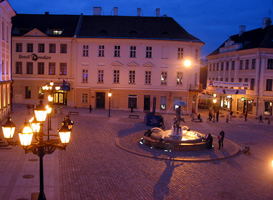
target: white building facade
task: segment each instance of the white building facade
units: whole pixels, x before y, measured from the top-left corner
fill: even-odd
[[[232,36],[226,41],[218,49],[208,56],[208,78],[207,91],[212,94],[216,94],[220,101],[218,102],[220,107],[234,111],[232,112],[245,113],[256,116],[263,115],[268,116],[272,116],[273,90],[272,91],[273,83],[273,50],[272,33],[273,27],[270,25],[271,21],[269,18],[263,18],[263,27],[249,31],[245,31],[245,26],[240,26],[239,34]],[[238,83],[248,83],[248,87],[236,87],[212,86],[212,81],[218,81],[231,84]]]
[[[14,70],[14,93],[19,97],[16,103],[32,103],[39,98],[39,89],[46,82],[52,81],[57,82],[64,81],[70,84],[70,91],[65,91],[65,105],[76,107],[87,107],[108,109],[110,102],[112,109],[126,110],[133,107],[138,110],[151,111],[154,98],[157,102],[156,111],[173,111],[175,102],[180,100],[185,101],[189,106],[183,110],[190,112],[197,109],[197,99],[199,87],[200,55],[201,47],[204,43],[188,33],[170,17],[148,17],[104,16],[99,15],[88,16],[80,15],[75,23],[73,36],[64,38],[62,34],[55,38],[37,27],[23,34],[16,34],[16,27],[13,28],[13,43],[15,50],[17,44],[21,42],[24,47],[22,52],[14,52],[13,64]],[[54,54],[45,53],[41,54],[38,49],[40,43],[44,44],[46,53],[50,44],[55,43],[57,47],[67,43],[67,54],[58,53]],[[61,63],[67,63],[67,72],[65,76],[58,71]],[[55,75],[49,74],[49,63],[55,63],[56,69]],[[27,69],[28,62],[33,62],[33,74],[28,74]],[[190,59],[192,64],[188,69],[182,64],[186,59]],[[35,47],[32,52],[24,51],[30,43]],[[18,74],[15,69],[17,65],[22,66],[22,73]],[[39,65],[44,66],[44,74],[39,74]],[[26,98],[28,90],[26,86],[30,86],[31,94],[30,98]],[[20,14],[16,18],[19,28],[19,17],[26,17]],[[34,53],[38,58],[35,62],[31,56]],[[57,16],[48,14],[48,17],[54,18]],[[111,99],[108,98],[108,93],[112,93]],[[67,26],[59,30],[65,31]],[[165,29],[166,24],[171,24]]]
[[[1,60],[0,67],[0,75],[1,73],[0,80],[0,120],[1,120],[6,117],[11,110],[11,86],[12,82],[11,71],[11,32],[12,24],[11,19],[14,15],[15,17],[15,12],[7,1],[0,1],[0,11],[1,27],[0,36],[1,40],[0,47],[0,54]]]

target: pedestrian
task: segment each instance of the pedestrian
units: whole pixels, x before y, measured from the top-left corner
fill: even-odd
[[[227,111],[226,116],[226,123],[228,123],[229,119],[229,111]]]
[[[262,115],[263,114],[259,115],[259,123],[263,123],[263,119]]]
[[[132,101],[130,106],[131,108],[131,113],[133,113],[133,111],[134,107]]]
[[[207,149],[211,149],[212,148],[213,138],[210,133],[206,135],[206,145]]]
[[[212,113],[213,112],[209,111],[209,121],[213,120],[212,119]]]
[[[218,123],[219,117],[219,110],[217,110],[216,116],[216,120]]]
[[[219,150],[222,146],[223,149],[223,135],[222,137],[221,132],[218,137]]]
[[[90,105],[89,108],[89,113],[93,112],[92,111],[92,105]]]
[[[248,113],[247,111],[245,114],[245,123],[247,121],[247,117]]]
[[[223,129],[220,133],[220,134],[222,137],[222,149],[223,147],[223,143],[225,135],[225,131],[224,133]]]

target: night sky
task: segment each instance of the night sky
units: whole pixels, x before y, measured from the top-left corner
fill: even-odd
[[[171,0],[167,1],[155,0],[68,0],[70,1],[64,0],[8,0],[15,11],[19,14],[43,14],[47,11],[51,14],[74,14],[78,15],[82,13],[85,15],[93,15],[93,7],[102,7],[102,15],[113,15],[113,7],[118,7],[118,15],[125,16],[137,16],[137,8],[142,8],[142,16],[155,16],[155,9],[160,7],[160,15],[166,15],[173,18],[185,29],[191,34],[197,37],[206,43],[202,50],[202,56],[203,58],[216,49],[230,36],[239,33],[239,25],[246,25],[246,31],[262,27],[262,18],[267,17],[272,17],[271,10],[273,13],[272,4],[273,0],[189,0]]]

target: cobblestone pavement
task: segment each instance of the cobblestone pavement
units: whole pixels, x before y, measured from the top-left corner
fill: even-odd
[[[50,183],[49,178],[45,180],[45,191],[48,199],[74,200],[95,199],[101,200],[124,199],[166,200],[171,199],[206,199],[248,199],[253,200],[259,199],[273,200],[273,168],[271,164],[273,157],[273,125],[265,123],[259,125],[258,120],[250,117],[246,122],[241,118],[235,118],[227,124],[223,117],[217,122],[205,121],[201,123],[191,122],[190,118],[186,117],[186,125],[192,129],[204,133],[211,133],[217,136],[222,129],[226,132],[225,138],[242,147],[247,144],[253,143],[250,155],[240,154],[228,159],[204,162],[191,162],[175,161],[172,156],[167,160],[156,159],[132,154],[118,147],[115,143],[117,139],[122,140],[139,135],[148,128],[144,123],[144,112],[135,112],[140,115],[140,119],[128,119],[129,112],[111,110],[111,117],[108,117],[108,110],[94,110],[90,114],[87,109],[64,108],[63,113],[70,111],[79,111],[80,115],[71,115],[71,119],[75,121],[71,142],[67,147],[66,151],[59,151],[43,162],[49,166],[52,171],[46,171],[44,176],[48,177],[52,174],[57,177]],[[17,174],[12,174],[4,190],[1,184],[0,195],[1,200],[1,193],[18,192],[17,188],[7,188],[17,186],[11,179],[16,179]],[[170,128],[174,115],[164,115],[166,128]],[[38,191],[38,184],[34,188],[24,185],[24,191]],[[58,114],[55,118],[57,125],[65,115]],[[12,198],[10,194],[7,199],[29,198],[23,195]],[[1,176],[5,178],[4,169],[0,165]],[[130,140],[131,145],[138,145],[135,140]],[[47,163],[52,158],[55,167]],[[1,161],[4,154],[1,149],[0,154]],[[218,154],[219,150],[215,148],[213,153]],[[206,119],[207,115],[202,113],[202,118]],[[12,161],[17,168],[18,162]],[[193,157],[200,156],[193,153]],[[224,150],[229,147],[224,145]],[[8,161],[4,162],[8,165]]]

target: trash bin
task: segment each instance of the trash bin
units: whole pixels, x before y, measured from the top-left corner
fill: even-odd
[[[162,121],[162,115],[158,114],[159,113],[155,113],[149,112],[151,113],[147,113],[145,118],[145,122],[147,126],[151,126],[158,127],[160,126],[160,122]]]

